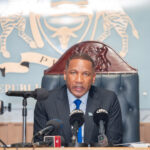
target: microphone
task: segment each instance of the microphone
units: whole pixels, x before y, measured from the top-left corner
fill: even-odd
[[[84,121],[84,115],[83,111],[75,109],[75,110],[72,111],[70,115],[70,123],[72,127],[72,136],[73,134],[72,139],[72,143],[76,143],[77,141],[77,134],[79,127],[81,127],[83,125]]]
[[[51,119],[53,120],[48,121],[46,125],[46,127],[39,131],[34,135],[35,136],[33,137],[38,136],[44,135],[53,134],[51,133],[57,130],[60,129],[60,128],[62,125],[63,124],[61,120],[55,119]]]
[[[96,110],[93,115],[93,119],[95,123],[96,123],[99,128],[98,143],[99,146],[108,146],[108,140],[106,135],[105,134],[105,127],[107,123],[108,119],[108,112],[104,109],[99,108],[99,109]]]
[[[3,142],[0,138],[0,143],[2,143],[2,146],[5,148],[9,147],[4,143],[6,142]]]
[[[46,89],[42,88],[38,88],[33,91],[7,91],[6,94],[8,96],[15,96],[27,98],[30,97],[34,98],[38,100],[43,100],[47,99],[48,95],[48,91]]]

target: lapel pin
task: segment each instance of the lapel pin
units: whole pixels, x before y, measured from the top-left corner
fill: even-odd
[[[88,116],[92,116],[94,115],[90,112],[88,112]]]

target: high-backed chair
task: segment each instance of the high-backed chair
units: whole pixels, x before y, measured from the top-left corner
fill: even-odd
[[[76,44],[67,50],[53,66],[44,71],[44,75],[42,79],[42,87],[50,90],[61,86],[65,84],[65,82],[63,78],[63,74],[65,67],[66,60],[72,55],[76,53],[86,53],[92,57],[95,62],[96,66],[96,79],[95,84],[96,86],[111,90],[115,92],[117,94],[121,107],[123,126],[123,143],[134,142],[136,142],[140,140],[139,129],[139,87],[138,74],[137,70],[128,65],[112,48],[103,43],[95,41],[87,41]]]

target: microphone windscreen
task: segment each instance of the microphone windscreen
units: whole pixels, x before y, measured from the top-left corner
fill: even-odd
[[[52,126],[56,129],[58,129],[62,127],[63,123],[61,120],[57,119],[51,119],[53,120],[49,120],[46,124],[46,126]]]
[[[40,101],[47,99],[49,94],[48,90],[47,90],[43,88],[38,88],[35,90],[36,96],[35,94],[35,99],[39,100]]]
[[[95,123],[99,126],[99,123],[101,119],[104,123],[107,123],[108,117],[108,112],[104,109],[100,109],[100,108],[96,110],[93,115],[93,119]]]
[[[74,125],[75,121],[76,122],[78,123],[78,127],[82,126],[84,122],[84,115],[83,111],[75,109],[75,110],[72,111],[70,115],[70,124],[73,125]]]

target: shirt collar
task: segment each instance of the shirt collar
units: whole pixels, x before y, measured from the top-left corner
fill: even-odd
[[[84,105],[85,104],[87,103],[87,99],[88,97],[89,91],[82,96],[83,97],[77,98],[72,94],[68,88],[67,89],[67,93],[69,102],[69,106],[70,105],[75,101],[73,100],[80,99]]]

